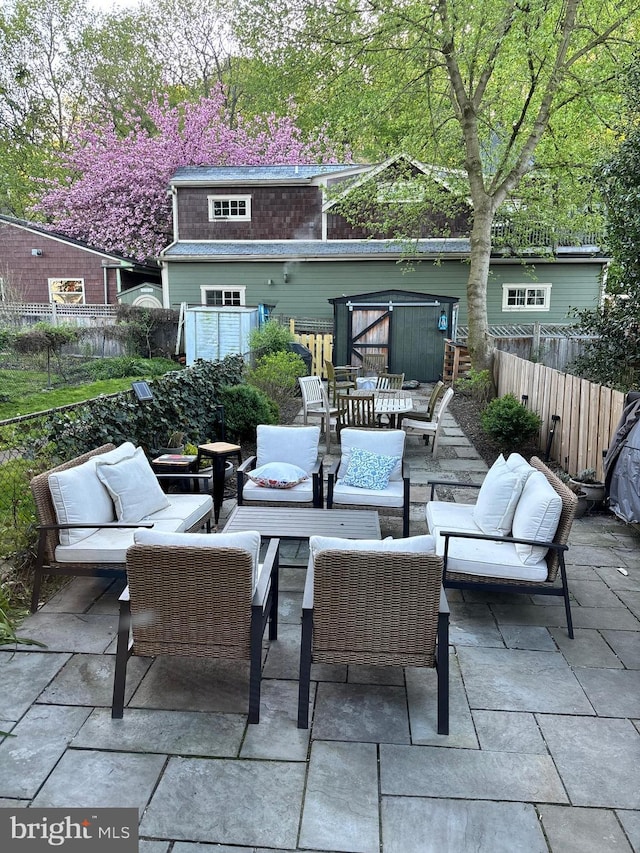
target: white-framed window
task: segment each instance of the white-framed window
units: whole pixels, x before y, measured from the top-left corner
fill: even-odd
[[[84,278],[50,278],[48,281],[50,301],[66,304],[85,304],[84,282]]]
[[[245,299],[246,287],[212,286],[201,286],[201,304],[205,306],[245,306]]]
[[[506,312],[509,311],[549,311],[550,307],[550,300],[552,284],[503,284],[502,310]]]
[[[209,221],[225,220],[236,221],[251,221],[251,195],[213,195],[208,197],[209,215]]]

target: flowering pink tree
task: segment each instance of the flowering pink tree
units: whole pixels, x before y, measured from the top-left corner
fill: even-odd
[[[155,125],[154,132],[147,131],[139,120],[127,136],[119,137],[113,126],[85,125],[71,141],[69,151],[61,155],[60,162],[68,177],[49,180],[47,190],[33,210],[45,215],[55,230],[100,248],[141,260],[156,256],[172,239],[171,202],[167,194],[169,178],[181,166],[220,165],[301,164],[336,162],[336,152],[323,134],[306,141],[295,121],[295,113],[284,117],[260,116],[247,120],[237,116],[234,128],[230,127],[221,92],[192,104],[170,107],[166,101],[156,100],[144,109]]]

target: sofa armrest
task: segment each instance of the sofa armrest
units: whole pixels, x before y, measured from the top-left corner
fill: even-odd
[[[440,485],[452,488],[459,488],[464,487],[478,490],[481,488],[481,484],[476,484],[453,481],[447,481],[433,480],[429,482],[430,488],[430,500],[434,501],[434,495],[435,487]]]
[[[439,612],[441,614],[450,614],[450,609],[448,603],[444,586],[441,585],[440,593]]]
[[[273,580],[274,571],[278,570],[279,560],[279,544],[280,540],[276,538],[271,538],[269,542],[258,584],[255,590],[252,605],[263,608],[266,601],[268,592]]]
[[[555,550],[559,552],[568,550],[568,545],[553,542],[503,536],[472,532],[450,531],[439,531],[439,535],[445,539],[445,560],[447,555],[449,539],[455,538],[490,541],[529,545],[537,547],[542,547]]]
[[[93,523],[87,522],[82,523],[77,522],[43,525],[38,525],[36,529],[42,531],[46,531],[81,528],[152,528],[156,522],[124,522],[114,521],[112,522],[97,522]]]
[[[237,475],[244,474],[256,467],[257,458],[255,455],[248,458],[241,464],[237,468]]]

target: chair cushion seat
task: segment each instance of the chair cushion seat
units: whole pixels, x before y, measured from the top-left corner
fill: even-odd
[[[333,499],[334,504],[374,505],[382,507],[404,507],[404,486],[403,481],[390,480],[385,490],[375,490],[344,485],[340,479],[334,484]]]
[[[260,486],[250,480],[245,481],[242,494],[244,501],[277,502],[293,502],[308,503],[313,500],[313,481],[311,477],[291,488],[285,489],[276,489]]]
[[[134,544],[135,528],[99,528],[88,537],[70,545],[58,545],[55,550],[55,560],[62,563],[125,563],[127,548]],[[211,495],[196,494],[176,495],[167,495],[170,506],[141,520],[154,522],[153,530],[167,533],[184,532],[193,527],[200,519],[204,520],[213,508]]]
[[[546,581],[548,574],[548,567],[544,557],[535,563],[524,565],[513,543],[505,542],[460,539],[450,538],[446,571],[492,578],[527,581]],[[426,518],[429,532],[436,537],[436,553],[440,556],[444,555],[444,538],[440,535],[441,531],[483,533],[473,520],[474,504],[463,504],[441,501],[429,501],[426,507]]]

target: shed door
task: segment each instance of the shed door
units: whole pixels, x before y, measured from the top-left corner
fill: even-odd
[[[384,353],[386,364],[391,368],[390,359],[390,323],[391,313],[388,306],[367,306],[359,307],[354,305],[350,311],[349,336],[349,363],[357,366],[361,364],[363,355],[374,353]]]

